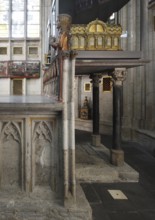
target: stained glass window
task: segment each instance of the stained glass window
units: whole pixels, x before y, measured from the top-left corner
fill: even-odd
[[[24,12],[22,11],[16,11],[12,12],[12,24],[24,24]]]
[[[28,7],[27,16],[27,37],[39,37],[40,33],[39,32],[40,16],[40,10],[39,12],[40,6],[40,0],[36,0],[30,1],[32,0],[27,0],[27,9]]]
[[[28,37],[31,38],[35,38],[40,36],[40,0],[12,0],[11,4],[10,5],[10,0],[0,0],[0,38],[6,38],[10,37],[17,38],[24,38]],[[24,26],[27,25],[27,27]]]
[[[39,37],[40,26],[38,25],[27,25],[27,37],[33,37],[31,38],[35,37],[33,38],[38,37]]]
[[[12,10],[13,10],[17,11],[24,10],[24,0],[12,0]]]
[[[35,10],[40,10],[40,0],[27,0],[27,4],[28,10],[32,10],[37,11]]]
[[[30,24],[39,24],[40,22],[40,18],[39,14],[40,16],[39,11],[28,11],[27,16],[27,23]]]
[[[9,0],[0,0],[0,11],[4,10],[2,11],[6,10],[9,10]]]
[[[8,37],[9,35],[9,0],[0,0],[0,36],[3,37]]]
[[[15,38],[23,38],[24,36],[24,25],[23,25],[15,24],[17,25],[12,25],[12,37]]]

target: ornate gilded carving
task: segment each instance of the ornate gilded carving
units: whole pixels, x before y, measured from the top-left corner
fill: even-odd
[[[78,25],[72,25],[71,30],[71,49],[74,50],[121,50],[120,45],[120,38],[122,31],[122,29],[120,25],[108,24],[105,23],[100,20],[96,19],[96,20],[91,22],[87,25],[82,25],[76,24]]]
[[[86,41],[85,26],[86,25],[72,25],[71,30],[71,36],[72,34],[71,41],[71,49],[74,50],[78,49],[79,50],[85,50]]]

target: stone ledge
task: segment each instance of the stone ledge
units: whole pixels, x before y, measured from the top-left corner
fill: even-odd
[[[22,113],[23,115],[25,111],[26,114],[31,114],[32,112],[37,113],[41,113],[39,114],[45,113],[43,114],[48,113],[48,114],[52,111],[62,111],[63,109],[63,103],[51,98],[43,96],[0,96],[0,113],[1,115],[8,114],[17,114]]]

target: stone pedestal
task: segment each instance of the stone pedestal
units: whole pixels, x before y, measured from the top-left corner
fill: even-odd
[[[99,146],[101,142],[101,136],[99,135],[92,134],[92,145],[95,146]]]
[[[110,159],[112,164],[116,166],[123,166],[124,164],[124,152],[121,150],[116,150],[112,149],[111,152],[111,159]]]

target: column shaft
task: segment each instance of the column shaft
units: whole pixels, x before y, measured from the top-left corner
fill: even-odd
[[[114,108],[113,115],[113,149],[121,149],[121,114],[122,110],[121,112],[122,106],[122,86],[116,85],[114,85],[113,90],[113,110]]]
[[[76,201],[76,189],[75,168],[75,121],[74,100],[74,91],[75,69],[75,58],[76,54],[73,54],[75,53],[68,51],[70,52],[63,52],[63,83],[63,107],[64,105],[63,112],[63,139],[64,161],[64,205],[67,207],[71,207]],[[70,78],[70,80],[67,79]]]
[[[122,95],[122,91],[123,83],[122,83],[126,76],[126,69],[124,68],[117,68],[119,69],[115,69],[115,71],[111,74],[113,82],[113,142],[111,152],[111,163],[114,165],[118,166],[122,166],[124,163],[124,153],[121,148],[121,125],[122,107],[122,102],[123,100]]]
[[[94,87],[93,85],[93,134],[98,135],[99,135],[99,85],[98,87]]]
[[[98,116],[100,115],[99,112],[99,87],[100,79],[102,76],[102,74],[93,74],[89,77],[92,79],[93,91],[92,98],[93,96],[93,127],[92,140],[92,144],[95,146],[99,146],[100,144],[99,126],[100,117]]]

